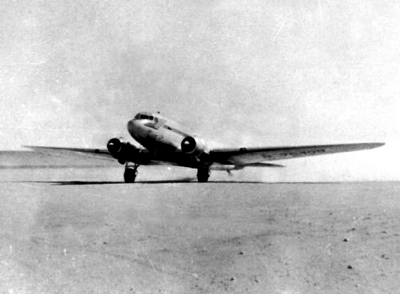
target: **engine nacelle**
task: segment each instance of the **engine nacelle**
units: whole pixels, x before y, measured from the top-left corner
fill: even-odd
[[[204,141],[199,138],[195,137],[187,136],[182,140],[181,145],[181,150],[186,154],[196,157],[200,157],[203,153],[207,153],[208,151],[207,147]]]
[[[114,138],[109,140],[107,144],[107,148],[111,155],[116,159],[117,159],[120,164],[123,164],[127,161],[134,162],[136,162],[139,157],[140,149],[128,142],[126,142],[118,138]]]

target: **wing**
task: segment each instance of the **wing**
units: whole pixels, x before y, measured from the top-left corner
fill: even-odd
[[[215,149],[210,152],[210,154],[215,162],[222,164],[229,164],[246,166],[250,166],[255,163],[296,158],[328,154],[346,152],[376,148],[384,145],[384,143],[359,143],[357,144],[320,145],[308,146],[276,147],[256,148],[221,149]]]
[[[77,157],[83,160],[88,159],[97,159],[115,162],[118,162],[112,156],[107,149],[81,148],[56,147],[40,146],[22,146],[38,152],[47,154],[55,156],[66,157]],[[174,161],[174,157],[171,161],[164,158],[157,158],[153,156],[149,151],[144,149],[140,149],[140,154],[148,159],[140,163],[142,165],[172,165],[179,166],[180,164]]]
[[[48,153],[52,155],[69,156],[76,156],[88,158],[115,161],[115,160],[108,151],[109,150],[104,149],[82,148],[77,148],[57,147],[35,146],[22,146],[42,153]]]

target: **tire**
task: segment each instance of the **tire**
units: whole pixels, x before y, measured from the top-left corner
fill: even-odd
[[[124,179],[125,183],[134,183],[137,175],[138,173],[136,169],[130,168],[126,168],[124,174]]]
[[[207,170],[199,169],[197,175],[198,182],[202,183],[207,182],[208,182],[208,181],[210,174],[209,170]]]

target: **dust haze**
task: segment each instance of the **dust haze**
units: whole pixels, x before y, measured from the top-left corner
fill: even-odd
[[[125,123],[140,111],[158,111],[184,125],[216,146],[236,147],[365,142],[387,142],[388,149],[380,151],[381,160],[376,160],[365,169],[356,167],[370,158],[366,155],[358,161],[347,160],[339,165],[347,169],[355,166],[360,181],[369,176],[363,171],[374,172],[376,164],[391,171],[392,177],[376,172],[373,179],[388,180],[399,179],[398,168],[391,164],[398,155],[399,119],[397,50],[400,46],[400,41],[397,37],[399,4],[393,2],[355,1],[350,4],[320,1],[313,3],[290,1],[279,3],[258,1],[69,1],[41,1],[27,4],[22,1],[5,1],[0,26],[3,32],[0,50],[3,57],[0,63],[1,108],[6,110],[0,118],[1,149],[20,149],[22,145],[37,145],[79,147],[104,147],[109,138],[117,136],[128,137]],[[339,178],[342,172],[326,169],[320,172]]]

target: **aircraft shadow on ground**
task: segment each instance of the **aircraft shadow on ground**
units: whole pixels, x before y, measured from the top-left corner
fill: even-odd
[[[41,183],[53,185],[57,186],[82,185],[118,185],[122,184],[129,185],[154,184],[159,184],[180,183],[195,184],[199,184],[195,179],[191,178],[180,178],[182,179],[166,180],[142,181],[138,181],[132,184],[128,184],[124,182],[112,181],[18,181],[21,183]],[[271,184],[267,182],[253,181],[210,181],[202,184],[216,184],[229,183],[250,184]]]
[[[228,184],[226,183],[235,184],[254,184],[275,185],[279,184],[292,185],[334,185],[343,184],[347,182],[299,182],[271,182],[255,181],[235,180],[231,180],[209,181],[206,183],[199,183],[195,178],[191,177],[182,178],[167,180],[161,180],[141,181],[139,180],[134,183],[130,184],[126,183],[122,181],[99,181],[73,180],[75,181],[67,180],[59,180],[45,181],[47,180],[39,181],[11,181],[17,183],[35,183],[48,184],[56,186],[75,186],[94,185],[127,185],[158,184],[184,183],[189,184]]]

